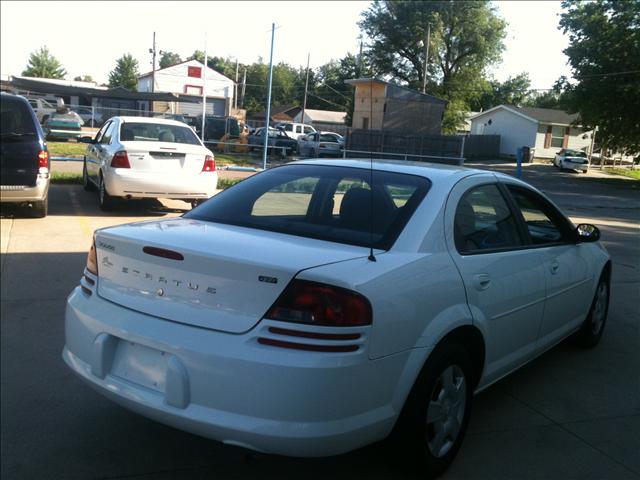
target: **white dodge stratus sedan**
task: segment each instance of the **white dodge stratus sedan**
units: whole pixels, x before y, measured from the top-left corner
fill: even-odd
[[[135,198],[167,198],[188,201],[194,206],[213,195],[217,187],[217,175],[213,153],[204,146],[191,127],[181,122],[163,119],[125,116],[114,117],[107,121],[94,138],[89,141],[83,165],[83,181],[85,190],[99,189],[99,204],[102,209],[112,208],[118,201]]]
[[[294,456],[321,456],[339,454],[390,436],[432,476],[444,471],[460,447],[468,421],[473,395],[571,335],[585,347],[599,342],[607,315],[611,264],[596,227],[584,223],[575,227],[546,197],[527,184],[504,175],[470,169],[403,162],[344,160],[296,162],[260,173],[223,192],[179,218],[135,223],[97,230],[79,286],[69,295],[66,313],[66,342],[62,358],[75,373],[103,394],[126,407],[161,422],[227,443],[261,451]]]

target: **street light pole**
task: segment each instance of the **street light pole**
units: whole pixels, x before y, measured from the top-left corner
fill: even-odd
[[[267,106],[265,128],[263,158],[263,169],[267,170],[266,169],[267,154],[267,150],[269,135],[270,111],[272,85],[273,67],[273,57],[274,43],[275,27],[275,23],[272,23],[271,47],[270,54],[269,78],[268,81],[268,91]]]
[[[155,80],[156,58],[156,32],[153,32],[153,42],[152,49],[150,49],[150,53],[152,53],[152,77],[151,92],[155,92]]]
[[[300,123],[304,124],[305,122],[305,114],[307,99],[309,73],[310,53],[308,53],[308,57],[306,73],[304,96],[301,121]]]
[[[422,93],[426,93],[427,73],[429,53],[430,30],[430,24],[428,24],[427,27],[427,32],[425,42],[425,61],[423,77],[423,84]]]

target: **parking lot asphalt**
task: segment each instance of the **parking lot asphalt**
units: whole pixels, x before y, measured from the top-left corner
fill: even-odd
[[[64,309],[67,294],[78,284],[94,228],[138,220],[179,215],[189,207],[183,202],[134,202],[126,208],[109,214],[98,211],[96,195],[76,185],[53,185],[50,192],[50,213],[46,219],[30,219],[26,210],[3,206],[0,221],[1,254],[0,341],[1,478],[5,479],[143,479],[364,478],[406,478],[387,461],[376,446],[327,459],[301,459],[255,454],[166,427],[114,405],[82,383],[67,368],[60,357],[64,341]],[[612,296],[608,324],[599,347],[585,351],[564,342],[476,397],[468,434],[455,462],[442,478],[451,479],[617,479],[640,478],[640,197],[633,181],[599,181],[591,176],[558,171],[548,165],[529,165],[524,168],[524,179],[546,192],[575,222],[588,221],[601,227],[602,238],[613,259]],[[513,174],[513,164],[484,162],[472,166]]]

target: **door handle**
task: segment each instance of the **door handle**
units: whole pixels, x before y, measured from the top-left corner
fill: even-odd
[[[560,265],[558,261],[557,260],[553,260],[550,265],[550,270],[551,274],[556,274],[558,270]]]
[[[474,280],[475,288],[480,291],[486,290],[489,286],[491,282],[491,279],[489,275],[484,273],[482,274],[477,274],[473,276]]]

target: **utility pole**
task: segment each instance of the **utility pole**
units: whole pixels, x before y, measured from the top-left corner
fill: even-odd
[[[426,93],[427,74],[429,53],[430,31],[430,24],[427,24],[427,32],[425,40],[425,61],[423,77],[423,86],[422,93]]]
[[[246,87],[246,79],[247,71],[246,66],[244,70],[242,89],[241,100],[241,108],[244,108],[244,103]]]
[[[595,126],[592,133],[589,151],[588,162],[588,168],[592,167],[591,166],[593,152],[596,134],[598,130],[598,126]],[[602,150],[601,153],[601,170],[604,166],[604,156]]]
[[[271,40],[270,61],[269,69],[268,90],[267,107],[266,116],[264,141],[263,160],[263,169],[266,170],[267,149],[268,145],[269,135],[269,131],[271,99],[272,87],[273,65],[274,35],[275,37],[275,23],[272,23],[272,33]]]
[[[206,87],[207,53],[207,44],[206,31],[205,34],[204,60],[204,65],[202,71],[203,86],[202,89],[202,112],[201,139],[204,144],[205,138],[205,131],[206,109]]]
[[[305,88],[304,93],[304,97],[302,111],[301,123],[305,124],[305,114],[307,99],[309,73],[310,53],[308,53],[308,57],[306,73]]]
[[[357,63],[357,70],[358,68],[357,76],[360,77],[362,76],[362,67],[361,69],[362,61],[362,55],[363,47],[362,34],[359,35],[360,44],[359,53]]]
[[[238,69],[239,65],[237,57],[236,60],[235,78],[234,91],[234,108],[237,109],[238,105],[237,98],[238,90],[237,85],[238,87]]]
[[[153,45],[151,49],[149,49],[149,53],[152,53],[152,77],[151,92],[155,92],[155,80],[156,58],[156,32],[153,32]]]

